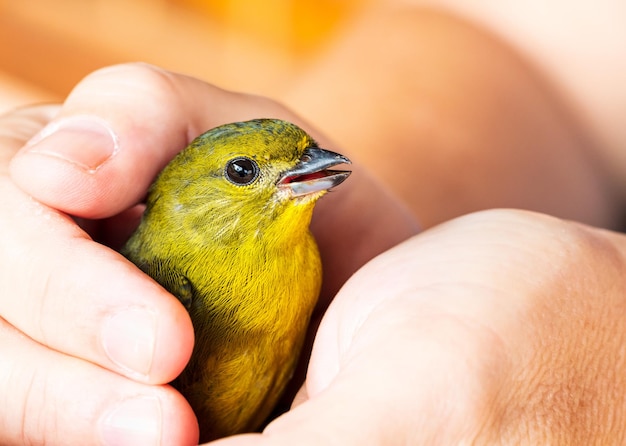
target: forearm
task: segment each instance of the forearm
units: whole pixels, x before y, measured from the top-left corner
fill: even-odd
[[[618,227],[621,202],[615,186],[606,173],[606,160],[599,155],[596,140],[584,130],[557,92],[535,67],[493,36],[447,14],[412,8],[401,10],[387,9],[363,16],[346,35],[283,99],[351,152],[406,202],[425,227],[471,211],[496,207],[514,207],[530,209],[603,226]],[[332,98],[336,106],[329,106],[327,98]]]
[[[622,191],[626,190],[626,153],[623,149],[626,144],[626,131],[622,118],[626,113],[626,91],[623,87],[623,80],[626,75],[626,29],[623,25],[626,10],[623,3],[611,0],[587,1],[552,1],[547,3],[540,0],[524,1],[491,1],[485,0],[468,3],[449,0],[407,0],[409,4],[442,8],[467,19],[502,39],[537,67],[561,95],[578,119],[578,123],[595,142],[598,152],[605,160],[612,178]]]

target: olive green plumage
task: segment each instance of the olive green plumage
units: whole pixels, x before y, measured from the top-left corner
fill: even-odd
[[[196,339],[191,361],[174,384],[189,401],[199,419],[202,441],[257,429],[271,412],[294,370],[321,283],[321,264],[316,244],[308,228],[315,202],[327,189],[341,183],[349,173],[325,169],[348,161],[345,157],[322,149],[299,127],[281,120],[260,119],[217,127],[198,137],[166,166],[149,191],[146,210],[141,223],[122,251],[133,262],[178,298],[187,308],[193,321]]]

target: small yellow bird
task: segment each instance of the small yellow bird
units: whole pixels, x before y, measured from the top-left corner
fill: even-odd
[[[318,249],[309,227],[315,202],[328,190],[344,181],[351,171],[329,170],[332,166],[350,162],[346,157],[319,147],[310,136],[294,124],[274,119],[259,119],[220,126],[202,134],[168,164],[150,188],[146,210],[139,226],[122,251],[125,256],[179,299],[187,308],[193,321],[196,342],[190,362],[173,384],[188,400],[198,417],[202,441],[258,429],[269,415],[292,375],[302,346],[309,320],[320,290],[322,269]]]

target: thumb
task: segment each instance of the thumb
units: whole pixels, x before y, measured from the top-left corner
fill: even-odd
[[[76,216],[88,218],[104,218],[118,213],[141,200],[150,183],[167,162],[192,139],[211,125],[216,125],[208,108],[215,108],[215,103],[228,93],[191,78],[142,64],[129,64],[110,67],[94,72],[78,84],[69,96],[57,115],[35,136],[22,149],[14,158],[10,168],[13,181],[32,196],[51,207]]]

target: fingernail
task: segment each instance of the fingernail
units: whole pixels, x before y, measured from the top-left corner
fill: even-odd
[[[122,368],[140,375],[145,376],[149,374],[152,364],[155,340],[156,326],[156,320],[154,314],[147,309],[137,308],[130,308],[111,315],[104,323],[101,335],[104,350],[110,359]]]
[[[101,437],[105,445],[125,446],[130,445],[134,446],[139,445],[159,445],[161,437],[162,415],[160,402],[157,398],[144,396],[123,400],[100,420]]]
[[[44,128],[27,143],[27,152],[51,156],[69,162],[91,173],[95,172],[99,167],[116,154],[119,148],[117,136],[106,121],[94,116],[82,115],[63,119],[51,123]]]

